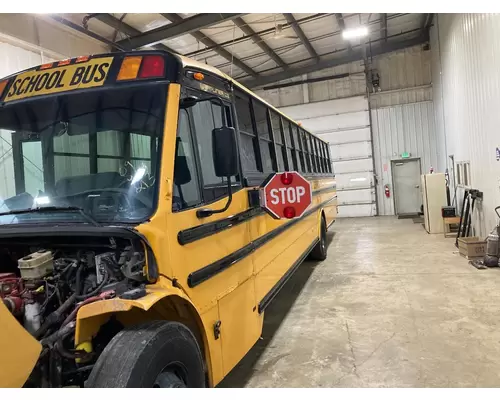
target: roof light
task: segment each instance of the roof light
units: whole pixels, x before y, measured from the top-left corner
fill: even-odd
[[[201,72],[197,72],[193,74],[193,78],[196,80],[201,81],[204,79],[204,74],[201,73]]]
[[[142,67],[140,71],[139,78],[145,78],[160,77],[164,76],[164,60],[163,56],[157,55],[153,55],[149,56],[144,56],[144,59],[142,63]]]
[[[69,65],[71,63],[71,59],[67,59],[65,60],[59,61],[57,65],[58,66],[62,66]]]
[[[367,36],[369,32],[367,27],[365,26],[361,26],[353,29],[344,30],[342,33],[343,38],[347,40],[350,39],[358,38]]]
[[[9,81],[7,78],[6,80],[0,81],[0,97],[1,97]]]
[[[142,59],[142,56],[131,56],[129,57],[125,57],[122,63],[117,79],[118,81],[123,80],[129,80],[137,78]]]
[[[42,70],[52,68],[53,64],[54,63],[45,63],[47,64],[42,64],[39,69]]]
[[[89,60],[89,56],[80,56],[76,58],[76,63],[78,63],[85,62]]]

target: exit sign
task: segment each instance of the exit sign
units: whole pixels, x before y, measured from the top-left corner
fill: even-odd
[[[410,157],[410,153],[408,152],[403,152],[401,155],[402,158],[408,158]]]

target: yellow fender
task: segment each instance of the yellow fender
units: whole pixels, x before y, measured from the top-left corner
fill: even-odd
[[[23,386],[31,373],[38,359],[42,349],[41,345],[29,332],[24,329],[0,300],[0,357],[1,361],[0,366],[0,388],[18,388]]]
[[[170,319],[165,306],[168,302],[170,311],[175,310],[175,314],[181,318],[179,322],[190,321],[193,325],[189,328],[198,330],[194,334],[198,338],[200,346],[205,354],[205,358],[209,374],[209,380],[212,381],[211,356],[211,345],[205,333],[205,329],[198,310],[188,296],[179,288],[173,286],[170,280],[162,277],[157,284],[146,286],[146,296],[133,300],[116,298],[99,301],[85,305],[78,311],[76,320],[75,347],[91,340],[98,332],[101,326],[114,314],[124,325],[133,325],[149,319]]]

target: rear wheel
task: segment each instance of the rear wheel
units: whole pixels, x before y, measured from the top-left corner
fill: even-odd
[[[117,334],[107,346],[97,361],[86,383],[86,387],[129,388],[199,388],[205,386],[203,361],[200,349],[193,333],[184,325],[176,322],[154,321],[125,329]]]
[[[327,231],[325,218],[322,215],[321,221],[321,225],[319,241],[316,245],[312,250],[310,254],[310,259],[318,261],[324,261],[327,257],[327,250],[326,235]]]

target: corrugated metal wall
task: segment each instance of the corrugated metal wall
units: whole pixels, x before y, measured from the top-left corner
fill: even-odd
[[[371,98],[371,107],[375,108],[399,104],[405,104],[432,100],[432,92],[431,55],[431,51],[424,51],[421,46],[415,46],[413,47],[404,49],[376,57],[372,65],[380,75],[380,86],[381,92],[372,93]]]
[[[276,83],[276,84],[302,81],[303,80],[331,76],[346,73],[351,73],[349,77],[339,79],[322,81],[275,89],[268,90],[260,89],[256,90],[255,93],[276,107],[283,107],[306,103],[318,102],[362,95],[366,94],[366,85],[364,73],[364,62],[356,62],[326,69]]]
[[[439,131],[446,134],[446,149],[448,155],[453,155],[456,162],[470,162],[471,186],[482,191],[485,199],[478,207],[474,217],[475,234],[485,235],[496,225],[497,219],[493,209],[500,204],[500,162],[496,158],[496,149],[500,147],[500,136],[498,132],[500,124],[500,47],[500,14],[438,14],[431,32],[433,47],[433,71],[440,77],[434,81],[435,111],[435,120]]]
[[[394,190],[391,171],[391,160],[400,159],[403,152],[409,152],[412,158],[420,158],[422,172],[429,171],[431,166],[436,169],[438,162],[438,155],[436,131],[434,125],[434,119],[433,102],[423,102],[372,109],[372,125],[374,149],[375,168],[377,179],[377,197],[379,215],[394,215]],[[386,198],[383,187],[388,184],[392,194],[391,198]]]

